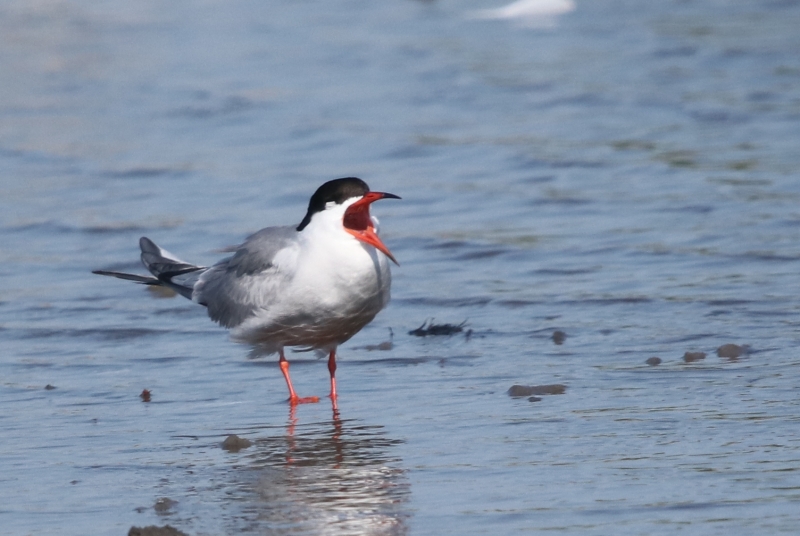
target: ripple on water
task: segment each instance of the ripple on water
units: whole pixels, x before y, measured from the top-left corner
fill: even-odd
[[[101,340],[118,341],[124,341],[142,338],[146,338],[174,333],[174,330],[166,329],[138,328],[91,328],[77,329],[73,328],[63,329],[30,328],[26,329],[15,330],[19,338],[23,339],[72,338],[92,338]]]

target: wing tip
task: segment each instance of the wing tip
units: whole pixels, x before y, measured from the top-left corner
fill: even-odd
[[[113,277],[146,285],[157,286],[162,284],[158,279],[151,277],[112,271],[102,270],[92,270],[93,274]]]

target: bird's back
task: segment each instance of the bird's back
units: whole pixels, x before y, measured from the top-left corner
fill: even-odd
[[[265,228],[252,235],[236,249],[234,255],[219,262],[202,274],[194,287],[192,299],[208,308],[208,313],[211,319],[228,328],[236,327],[260,310],[267,309],[279,299],[281,290],[291,277],[292,267],[281,261],[297,248],[297,232],[292,226]]]

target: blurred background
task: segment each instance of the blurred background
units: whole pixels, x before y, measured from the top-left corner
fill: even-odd
[[[132,525],[171,524],[190,534],[252,533],[417,534],[561,531],[570,534],[651,534],[683,528],[704,533],[796,532],[800,435],[797,395],[800,325],[800,1],[693,1],[471,0],[154,2],[0,1],[0,428],[0,519],[10,534],[123,534]],[[191,303],[90,274],[91,269],[140,270],[137,241],[143,234],[189,261],[207,265],[261,226],[298,223],[316,186],[342,176],[360,176],[374,189],[399,194],[404,200],[374,204],[385,241],[402,265],[394,270],[393,303],[340,351],[340,417],[323,403],[287,414],[282,379],[273,359],[254,361]],[[323,362],[298,354],[292,378],[305,394],[322,394],[328,373]],[[512,384],[564,384],[566,393],[534,400],[506,395]],[[430,319],[472,330],[447,337],[416,337],[408,333]],[[218,446],[229,432],[252,438],[254,446],[233,454]],[[741,358],[725,359],[714,351],[725,342],[748,346]],[[707,358],[687,364],[686,351],[705,351]],[[144,387],[154,394],[149,404],[137,397]]]

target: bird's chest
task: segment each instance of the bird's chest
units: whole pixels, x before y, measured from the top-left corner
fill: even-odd
[[[330,248],[320,248],[307,258],[303,266],[298,272],[293,286],[300,295],[301,301],[318,310],[327,310],[336,315],[344,315],[374,311],[373,314],[382,308],[388,300],[389,288],[391,280],[388,264],[376,251],[369,251],[357,243],[348,247]]]

